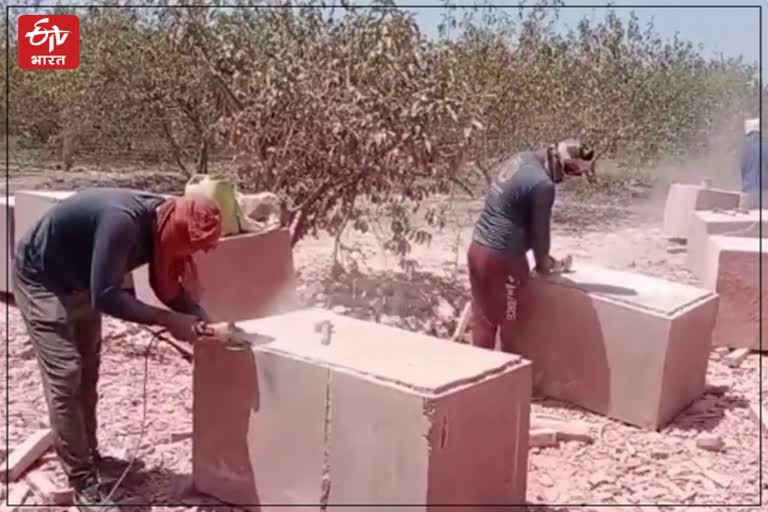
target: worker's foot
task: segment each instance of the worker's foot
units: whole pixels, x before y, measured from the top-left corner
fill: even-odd
[[[129,461],[108,455],[103,457],[99,452],[94,452],[92,456],[93,460],[98,472],[100,480],[114,479],[118,478],[128,467],[130,463]],[[140,469],[144,467],[144,464],[139,460],[133,460],[132,469]]]
[[[99,470],[99,471],[108,472],[122,471],[129,465],[128,461],[112,456],[101,456],[99,453],[93,456],[94,463]]]
[[[75,491],[74,498],[74,505],[82,512],[94,512],[98,511],[105,512],[116,512],[119,510],[114,503],[105,501],[105,496],[100,490],[99,483],[94,481],[81,489]]]

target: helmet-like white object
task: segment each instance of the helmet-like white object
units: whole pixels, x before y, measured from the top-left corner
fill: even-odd
[[[760,130],[760,118],[749,119],[745,120],[744,125],[745,135]]]

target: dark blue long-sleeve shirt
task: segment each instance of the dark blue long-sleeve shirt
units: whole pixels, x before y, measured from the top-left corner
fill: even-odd
[[[144,324],[156,323],[158,310],[140,301],[122,287],[125,275],[140,266],[150,262],[153,254],[155,209],[165,200],[160,196],[127,189],[97,188],[79,192],[52,207],[28,233],[23,234],[16,247],[16,256],[24,273],[38,279],[51,291],[58,294],[66,294],[79,291],[89,291],[93,307],[97,310],[123,320]],[[184,291],[168,306],[177,311],[204,317],[204,313]]]
[[[760,178],[762,174],[762,190],[768,190],[768,141],[764,141],[763,145],[762,164],[762,170],[760,163],[760,135],[758,131],[753,131],[746,136],[741,162],[741,169],[742,192],[751,193],[757,192],[760,188]]]
[[[523,152],[512,157],[499,166],[500,172],[487,193],[484,208],[476,224],[473,235],[473,240],[481,245],[513,255],[524,255],[529,249],[533,250],[537,264],[541,264],[548,257],[550,249],[550,233],[551,213],[555,196],[554,184],[543,165],[533,152]]]

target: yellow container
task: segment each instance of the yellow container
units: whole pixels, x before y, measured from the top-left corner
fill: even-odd
[[[185,196],[195,195],[207,197],[216,201],[221,211],[222,217],[222,236],[228,236],[240,233],[238,217],[238,209],[235,186],[231,183],[225,180],[212,178],[208,175],[204,174],[196,174],[190,179],[185,188]]]

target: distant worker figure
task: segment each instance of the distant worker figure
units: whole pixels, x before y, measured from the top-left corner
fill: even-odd
[[[106,314],[125,321],[164,327],[176,340],[194,342],[197,337],[197,325],[208,317],[185,288],[185,273],[196,275],[192,254],[215,248],[222,231],[221,213],[216,203],[209,199],[181,197],[166,198],[132,190],[97,188],[82,191],[55,205],[17,244],[13,278],[15,300],[27,329],[40,369],[56,454],[75,493],[75,503],[83,510],[105,506],[102,483],[107,472],[125,462],[101,456],[98,449],[96,412],[101,343],[101,315]],[[122,286],[125,276],[134,269],[149,263],[151,285],[156,295],[171,311],[151,306],[140,301]]]
[[[745,121],[745,137],[741,161],[741,188],[742,194],[741,207],[745,209],[754,209],[760,207],[760,190],[762,187],[763,205],[768,201],[768,179],[768,141],[763,141],[762,148],[762,163],[760,153],[761,146],[760,141],[760,118],[753,118]]]
[[[590,182],[595,181],[594,151],[577,140],[568,139],[542,150],[521,152],[497,165],[498,173],[487,194],[484,208],[474,228],[473,239],[468,251],[468,265],[472,302],[472,341],[475,346],[490,349],[495,347],[497,333],[500,329],[503,350],[509,352],[517,321],[524,313],[525,301],[521,296],[530,275],[530,267],[526,256],[528,249],[533,251],[537,273],[547,275],[557,262],[550,255],[550,232],[551,214],[555,196],[555,184],[562,182],[565,176],[586,176]]]

